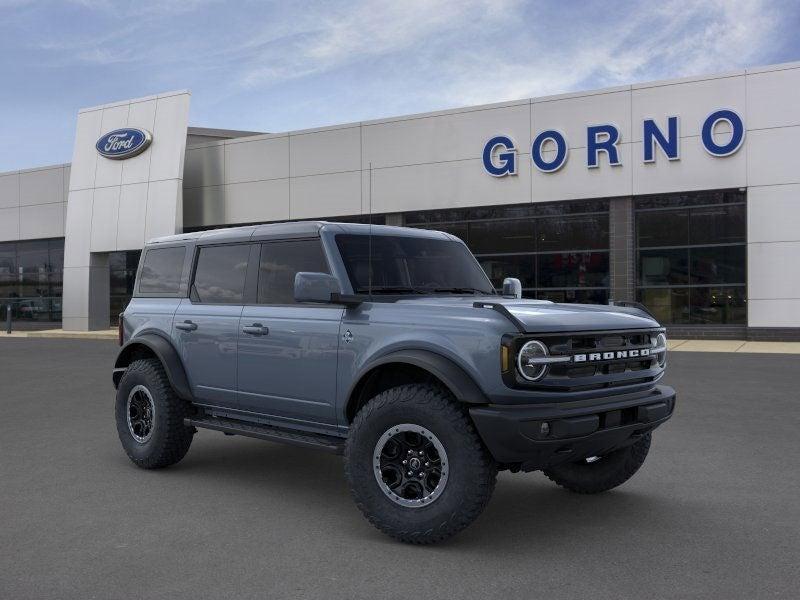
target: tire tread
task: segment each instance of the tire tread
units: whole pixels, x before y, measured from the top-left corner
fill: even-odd
[[[473,425],[463,405],[455,400],[449,392],[437,386],[424,384],[406,384],[384,391],[367,402],[357,414],[351,426],[351,434],[348,438],[345,450],[345,470],[350,489],[357,506],[373,526],[393,538],[403,542],[422,545],[440,542],[451,537],[471,524],[483,511],[491,497],[496,483],[497,465],[484,446]],[[407,406],[410,414],[416,406],[438,412],[454,431],[458,432],[464,450],[475,456],[475,460],[471,463],[474,467],[473,477],[476,492],[472,497],[464,499],[459,510],[453,511],[442,519],[438,526],[428,529],[402,529],[393,526],[367,504],[355,485],[351,459],[354,449],[354,439],[362,428],[378,413],[395,405]]]
[[[156,469],[166,467],[177,463],[186,455],[193,439],[194,429],[184,426],[184,419],[188,414],[189,404],[178,397],[172,388],[163,366],[159,360],[152,358],[137,360],[130,364],[119,384],[119,389],[123,389],[125,379],[136,374],[141,374],[149,383],[150,391],[158,405],[157,409],[165,414],[163,435],[158,438],[158,443],[145,459],[132,454],[130,444],[122,443],[128,457],[138,466],[146,469]],[[126,421],[118,416],[117,421],[118,432],[121,439],[125,436],[130,436]]]
[[[552,481],[558,485],[572,492],[580,494],[595,494],[610,490],[623,484],[637,472],[644,462],[648,454],[651,443],[651,434],[648,433],[640,440],[630,446],[614,451],[607,457],[603,457],[601,461],[609,461],[604,464],[600,462],[589,464],[571,463],[544,470],[544,474]]]

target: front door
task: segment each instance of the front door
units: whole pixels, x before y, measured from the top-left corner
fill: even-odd
[[[226,407],[236,407],[237,350],[250,244],[230,244],[202,247],[198,249],[197,261],[188,299],[183,299],[175,315],[173,323],[175,340],[184,365],[193,396],[198,403]]]
[[[311,425],[335,426],[336,379],[339,332],[343,307],[330,305],[300,304],[294,303],[294,277],[298,271],[330,272],[320,241],[316,239],[264,242],[261,247],[258,284],[257,304],[245,306],[240,319],[238,351],[238,403],[240,409],[292,422],[305,422]]]

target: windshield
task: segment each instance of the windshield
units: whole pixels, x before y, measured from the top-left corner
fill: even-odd
[[[355,293],[392,294],[436,293],[475,294],[495,294],[492,284],[476,260],[463,244],[452,240],[417,237],[377,235],[373,236],[363,235],[341,234],[336,236],[336,241]],[[370,246],[372,255],[371,262],[372,275],[370,280]]]

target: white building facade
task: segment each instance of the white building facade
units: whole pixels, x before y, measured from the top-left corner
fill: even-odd
[[[9,306],[20,326],[61,322],[65,329],[106,329],[128,298],[139,251],[148,238],[193,229],[300,219],[354,220],[448,230],[465,240],[493,280],[512,275],[521,278],[526,296],[569,302],[641,301],[679,336],[800,340],[800,85],[800,62],[716,75],[641,84],[283,133],[260,133],[189,128],[190,93],[178,91],[79,111],[72,164],[0,174],[0,305]],[[135,136],[144,143],[128,158],[102,155],[116,138],[130,144]]]

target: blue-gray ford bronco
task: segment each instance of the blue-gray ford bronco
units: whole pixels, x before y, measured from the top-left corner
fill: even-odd
[[[649,452],[652,431],[672,416],[676,392],[658,382],[664,374],[667,346],[664,330],[643,307],[564,304],[521,299],[519,280],[508,278],[500,294],[462,241],[447,233],[407,228],[321,222],[293,222],[180,234],[150,241],[142,253],[132,300],[120,318],[120,349],[114,369],[116,427],[123,447],[134,464],[147,469],[169,466],[184,458],[198,427],[344,454],[345,474],[357,506],[375,527],[401,541],[424,544],[442,541],[466,527],[482,512],[494,489],[498,470],[541,471],[555,483],[575,493],[594,494],[619,486],[639,469]]]

